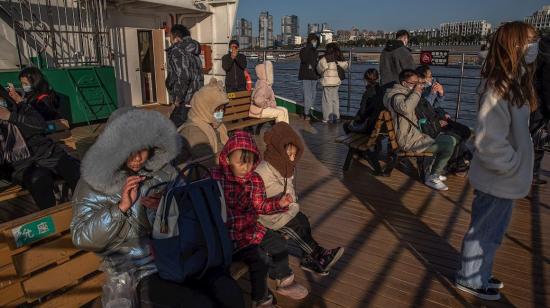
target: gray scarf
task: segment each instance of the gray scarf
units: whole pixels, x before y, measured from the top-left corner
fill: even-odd
[[[22,135],[20,131],[17,126],[9,122],[0,120],[0,164],[8,163],[12,163],[30,157],[30,152]]]

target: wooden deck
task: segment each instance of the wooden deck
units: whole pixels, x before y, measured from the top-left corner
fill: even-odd
[[[466,179],[452,176],[448,179],[449,192],[435,192],[397,169],[390,178],[372,178],[367,167],[355,162],[346,174],[341,173],[347,149],[333,141],[341,133],[341,127],[307,123],[292,117],[292,125],[301,132],[306,144],[305,154],[298,168],[296,181],[302,210],[310,219],[315,238],[325,247],[346,246],[346,253],[327,277],[316,277],[301,270],[297,259],[292,258],[291,262],[298,280],[311,289],[311,295],[303,302],[293,302],[279,297],[279,306],[284,307],[459,307],[470,306],[493,307],[550,307],[550,187],[536,188],[528,198],[520,201],[515,208],[511,224],[495,260],[494,274],[505,283],[502,300],[497,303],[479,301],[453,288],[453,276],[457,267],[462,238],[468,226],[473,192]],[[32,211],[32,202],[26,197],[10,202],[0,202],[0,220],[4,221],[16,216]],[[93,142],[94,134],[87,127],[73,131],[83,149]],[[550,161],[546,160],[545,169],[550,171]],[[241,284],[247,288],[245,279]],[[258,144],[263,146],[260,138]]]

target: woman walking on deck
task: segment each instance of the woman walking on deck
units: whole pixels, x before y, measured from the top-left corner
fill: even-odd
[[[529,131],[529,121],[530,111],[536,109],[536,99],[533,87],[534,60],[538,51],[538,42],[535,28],[523,22],[509,22],[500,27],[493,37],[481,74],[484,80],[481,85],[479,108],[475,138],[475,152],[470,171],[470,181],[475,190],[475,196],[472,206],[471,223],[462,243],[461,268],[457,273],[456,284],[457,288],[486,300],[500,300],[499,289],[503,287],[503,283],[492,276],[493,259],[505,233],[511,218],[514,200],[525,197],[529,192],[533,170],[533,146]]]
[[[326,51],[324,56],[320,60],[317,66],[318,73],[322,76],[321,81],[321,85],[323,86],[322,105],[323,119],[323,123],[328,123],[333,115],[335,123],[340,119],[338,90],[343,78],[340,75],[348,69],[348,64],[345,60],[340,49],[336,43],[330,43],[326,45]]]

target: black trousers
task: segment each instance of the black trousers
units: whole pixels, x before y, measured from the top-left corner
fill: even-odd
[[[298,214],[283,227],[280,229],[278,231],[296,243],[305,254],[311,255],[321,249],[319,244],[316,242],[311,233],[311,227],[308,218],[302,212],[298,212]]]
[[[256,302],[262,302],[268,298],[268,291],[267,280],[268,274],[271,279],[282,279],[291,275],[292,271],[289,266],[288,249],[286,240],[281,234],[268,229],[260,245],[251,245],[237,251],[234,256],[234,260],[243,262],[248,265],[251,284],[251,292],[252,300]]]
[[[56,202],[54,191],[55,176],[60,176],[73,191],[74,191],[80,177],[80,162],[67,154],[64,154],[57,162],[53,168],[49,168],[38,166],[33,164],[26,168],[22,173],[22,186],[27,189],[28,189],[35,202],[40,209],[45,209],[54,206]]]
[[[158,274],[151,275],[144,278],[139,282],[137,290],[139,300],[141,308],[182,307],[203,307],[208,308],[212,307],[237,308],[245,308],[242,292],[235,280],[225,270],[218,268],[209,270],[200,280],[194,280],[181,284],[161,279]]]

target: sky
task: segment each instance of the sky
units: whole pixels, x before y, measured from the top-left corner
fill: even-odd
[[[298,15],[301,35],[306,35],[308,23],[329,23],[334,30],[349,29],[354,25],[360,29],[394,31],[404,28],[409,30],[436,27],[442,22],[485,19],[496,27],[503,21],[520,20],[538,10],[544,5],[550,5],[550,0],[543,1],[538,0],[394,0],[253,0],[240,0],[237,14],[238,18],[244,18],[252,21],[254,37],[258,35],[258,18],[261,11],[267,10],[274,18],[274,34],[281,34],[280,18],[285,15]]]

